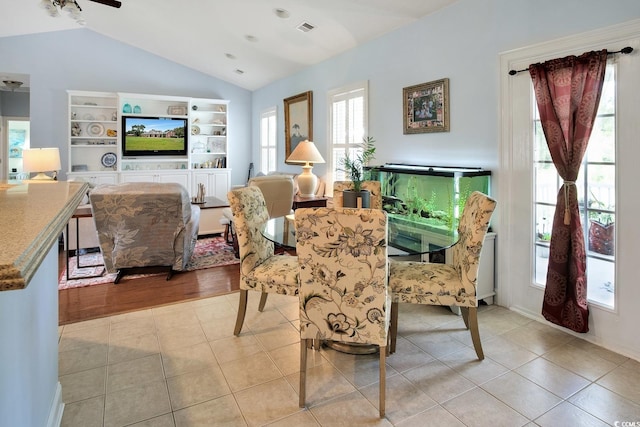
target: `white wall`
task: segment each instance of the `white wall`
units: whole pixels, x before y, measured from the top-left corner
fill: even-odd
[[[146,52],[85,29],[78,29],[32,35],[0,38],[0,71],[5,72],[29,74],[31,85],[31,139],[33,147],[60,146],[63,172],[68,169],[68,135],[67,89],[98,91],[143,93],[208,98],[230,99],[228,136],[231,147],[230,164],[232,171],[232,183],[246,183],[246,171],[250,160],[247,154],[250,150],[250,115],[251,93],[246,90]]]

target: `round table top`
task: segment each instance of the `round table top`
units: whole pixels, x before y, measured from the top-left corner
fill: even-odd
[[[457,235],[445,235],[427,230],[420,224],[411,225],[410,223],[403,223],[402,226],[390,222],[388,229],[388,239],[389,245],[388,256],[392,257],[397,256],[403,256],[433,254],[442,252],[457,241]],[[296,241],[294,221],[294,215],[289,215],[282,217],[272,218],[267,221],[262,231],[262,235],[269,240],[286,249],[295,249],[296,245]]]

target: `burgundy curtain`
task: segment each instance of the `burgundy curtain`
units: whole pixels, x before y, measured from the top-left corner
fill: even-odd
[[[554,165],[564,182],[558,194],[551,236],[549,261],[542,313],[547,320],[577,332],[588,332],[588,319],[585,242],[580,218],[575,181],[587,146],[598,107],[603,84],[607,57],[607,50],[597,52],[588,52],[578,57],[573,56],[530,65],[529,70],[533,83],[542,126]]]

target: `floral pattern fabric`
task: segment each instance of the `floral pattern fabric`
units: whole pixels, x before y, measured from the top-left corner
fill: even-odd
[[[371,193],[370,198],[370,209],[382,209],[381,183],[378,181],[362,181],[362,190],[367,190]],[[335,181],[333,187],[333,207],[343,207],[343,190],[353,190],[353,181]]]
[[[452,305],[466,307],[477,307],[476,290],[478,269],[482,247],[491,217],[496,205],[496,201],[479,192],[474,192],[468,198],[462,214],[458,228],[459,241],[451,248],[452,254],[451,264],[441,264],[406,261],[391,261],[390,266],[390,274],[389,285],[392,291],[393,302],[411,303],[433,305]]]
[[[89,195],[101,250],[107,272],[113,273],[120,269],[150,266],[172,266],[172,270],[181,271],[185,269],[192,255],[197,238],[200,214],[199,207],[191,205],[188,191],[177,183],[124,183],[123,184],[98,186]]]
[[[274,244],[262,236],[261,231],[269,217],[264,197],[261,190],[256,185],[233,190],[228,193],[228,198],[233,216],[233,220],[240,257],[240,289],[288,295],[298,295],[298,261],[296,256],[274,255]]]
[[[307,208],[295,210],[295,220],[300,280],[300,331],[302,339],[318,339],[357,343],[364,343],[386,346],[389,324],[391,303],[388,285],[387,248],[387,215],[382,210],[368,209],[349,209]]]

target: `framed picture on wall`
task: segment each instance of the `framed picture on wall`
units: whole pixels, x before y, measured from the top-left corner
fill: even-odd
[[[407,87],[403,88],[403,133],[408,134],[438,132],[449,132],[449,78],[439,80]]]
[[[306,140],[313,141],[313,128],[312,119],[313,115],[312,108],[313,103],[312,98],[312,91],[309,91],[284,99],[285,138],[285,163],[292,164],[286,161],[299,142]]]

